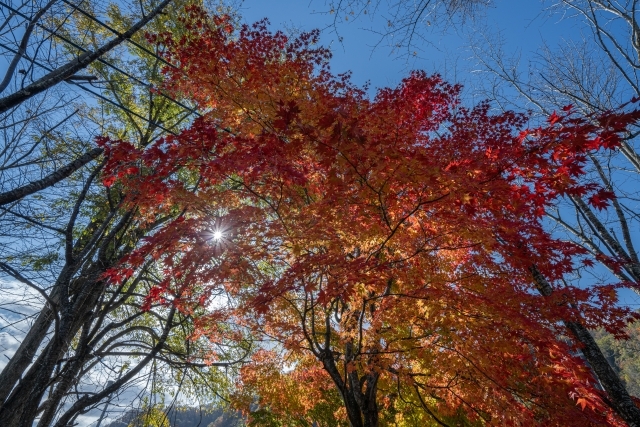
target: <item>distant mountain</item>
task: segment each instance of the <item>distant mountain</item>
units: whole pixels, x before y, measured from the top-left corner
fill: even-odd
[[[220,409],[184,407],[172,408],[166,415],[166,419],[170,427],[240,427],[245,425],[241,417],[236,413]],[[117,420],[112,422],[104,427],[144,427],[143,423],[144,409],[140,410],[132,410],[128,411]]]

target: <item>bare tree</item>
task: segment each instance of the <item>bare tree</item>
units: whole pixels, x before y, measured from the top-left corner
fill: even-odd
[[[75,73],[83,69],[124,41],[130,38],[166,7],[173,0],[164,0],[153,10],[144,16],[127,30],[123,33],[119,34],[93,51],[89,50],[48,73],[12,94],[0,99],[0,114],[15,106],[65,80],[73,77]],[[51,3],[42,7],[39,13],[49,8]],[[39,20],[38,13],[32,17],[30,21]],[[16,56],[25,57],[19,50]],[[10,79],[10,74],[5,77]]]

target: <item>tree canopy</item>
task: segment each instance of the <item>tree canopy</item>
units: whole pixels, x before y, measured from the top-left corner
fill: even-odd
[[[616,283],[581,289],[562,281],[579,263],[592,263],[580,246],[556,239],[541,227],[545,209],[560,195],[578,195],[600,210],[612,196],[608,190],[580,181],[588,153],[618,148],[627,126],[640,118],[640,113],[620,110],[582,118],[569,107],[551,115],[545,125],[527,130],[527,116],[508,112],[494,115],[486,102],[469,108],[459,102],[460,87],[416,71],[395,88],[381,89],[372,100],[345,75],[333,76],[328,66],[329,51],[317,45],[318,33],[304,33],[295,38],[269,32],[264,21],[236,30],[226,16],[211,16],[192,6],[184,23],[190,31],[180,38],[164,32],[150,37],[166,49],[166,81],[160,90],[193,101],[203,113],[187,130],[141,147],[127,141],[99,138],[107,159],[103,181],[108,188],[125,188],[123,205],[151,224],[169,212],[177,213],[105,275],[115,287],[152,260],[162,265],[163,277],[148,293],[146,307],[160,303],[191,315],[197,307],[208,306],[208,314],[198,316],[196,335],[218,343],[240,339],[246,331],[262,343],[238,379],[237,406],[260,417],[278,416],[330,425],[376,426],[391,421],[406,425],[473,425],[486,423],[510,425],[622,425],[634,416],[595,388],[592,374],[575,350],[582,344],[576,328],[603,328],[619,336],[636,314],[616,305]]]

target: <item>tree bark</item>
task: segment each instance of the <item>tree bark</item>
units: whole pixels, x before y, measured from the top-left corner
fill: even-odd
[[[0,384],[3,384],[0,388],[0,411],[5,401],[12,391],[24,372],[32,362],[35,355],[49,329],[54,318],[53,310],[47,303],[40,313],[16,352],[11,358],[0,374]]]
[[[60,289],[64,286],[69,286],[71,279],[71,269],[67,266],[61,272],[53,287],[49,297],[49,301],[43,307],[36,320],[16,351],[7,364],[0,373],[0,404],[0,414],[6,400],[20,380],[23,374],[31,364],[35,355],[48,333],[59,309],[58,305],[60,302]],[[51,303],[56,305],[54,308]]]
[[[615,255],[626,262],[624,266],[625,270],[630,274],[635,281],[640,281],[640,265],[627,253],[618,240],[611,235],[604,225],[594,214],[587,204],[580,197],[572,196],[571,199],[585,215],[593,226],[597,231],[599,236],[615,253]]]
[[[38,427],[46,427],[51,424],[59,408],[59,404],[68,392],[87,359],[91,357],[91,353],[93,349],[89,344],[89,333],[93,319],[92,313],[89,314],[83,324],[78,345],[78,350],[74,356],[74,360],[61,372],[59,380],[54,390],[48,395],[46,400],[42,405],[38,412],[41,410],[42,414],[38,423]]]
[[[99,393],[91,394],[87,394],[75,402],[57,421],[54,427],[66,427],[75,415],[90,406],[98,403],[116,391],[143,369],[147,364],[153,360],[163,347],[167,339],[172,326],[176,308],[172,307],[167,317],[167,322],[160,338],[149,354],[140,361],[137,366],[133,368],[123,375],[117,380],[112,383]]]
[[[593,371],[607,393],[612,407],[630,427],[636,427],[640,426],[640,409],[634,403],[626,389],[613,369],[608,362],[590,333],[584,326],[576,322],[565,322],[565,324],[572,333],[577,341],[582,344],[581,350],[585,358],[589,363]]]
[[[340,374],[330,350],[327,350],[322,360],[324,368],[329,374],[340,392],[342,397],[350,424],[350,427],[364,427],[358,404],[353,394]]]
[[[377,383],[379,378],[379,374],[375,372],[370,372],[364,375],[362,383],[357,371],[349,372],[343,380],[331,352],[328,350],[322,359],[323,366],[336,385],[341,394],[351,427],[378,427],[379,423],[379,409],[377,405]],[[361,389],[364,384],[366,386],[363,394]]]

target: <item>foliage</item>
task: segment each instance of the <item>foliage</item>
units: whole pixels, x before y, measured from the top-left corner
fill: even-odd
[[[150,221],[170,209],[183,213],[167,223],[106,276],[114,283],[121,283],[150,259],[162,264],[165,277],[150,290],[146,304],[161,303],[189,314],[222,292],[228,300],[197,319],[197,334],[217,342],[238,339],[241,330],[224,325],[235,324],[264,342],[238,378],[238,406],[250,413],[258,395],[258,417],[278,416],[315,422],[314,411],[324,412],[326,423],[425,425],[425,421],[448,425],[588,425],[621,423],[604,402],[575,348],[561,337],[569,334],[562,322],[580,322],[590,328],[602,327],[619,336],[635,314],[616,305],[616,284],[582,289],[561,282],[584,256],[584,249],[552,238],[540,224],[546,208],[560,195],[584,196],[597,208],[605,207],[612,194],[594,185],[578,183],[588,153],[616,148],[626,127],[640,117],[639,113],[609,113],[581,119],[568,107],[539,128],[525,129],[527,117],[513,113],[492,114],[486,102],[467,109],[458,101],[461,88],[415,71],[395,89],[382,89],[372,101],[345,76],[332,76],[326,62],[331,54],[317,45],[317,33],[306,33],[291,41],[281,33],[270,34],[264,22],[235,31],[225,16],[209,17],[199,9],[191,8],[185,24],[192,32],[183,39],[164,32],[151,38],[167,48],[167,59],[178,67],[167,67],[164,90],[193,101],[205,114],[179,135],[162,138],[143,149],[124,141],[100,138],[108,159],[103,183],[128,189],[124,203]],[[557,291],[548,296],[538,295],[531,271],[541,272]],[[180,172],[197,176],[197,191],[178,178]]]
[[[640,358],[637,357],[640,352],[640,325],[637,323],[632,323],[625,329],[629,339],[619,340],[602,329],[597,330],[593,332],[594,337],[598,343],[602,351],[621,378],[630,394],[636,397],[640,397]]]
[[[42,178],[52,176],[88,151],[97,153],[59,180],[52,180],[17,199],[1,204],[0,229],[3,236],[3,250],[0,256],[3,289],[1,334],[14,334],[15,342],[3,339],[2,348],[5,358],[0,375],[0,425],[30,426],[71,425],[85,412],[109,407],[113,398],[128,390],[135,406],[146,393],[174,397],[178,391],[193,401],[220,401],[229,381],[222,356],[223,352],[235,361],[247,353],[245,348],[193,337],[194,325],[190,316],[155,302],[140,310],[162,270],[148,262],[119,287],[111,287],[101,278],[105,271],[141,243],[141,239],[177,212],[165,212],[152,223],[137,220],[135,211],[121,206],[122,187],[104,188],[98,179],[104,164],[92,136],[103,133],[132,140],[141,148],[193,117],[192,109],[148,88],[161,82],[160,59],[142,31],[104,55],[77,76],[49,89],[45,96],[36,95],[3,115],[2,165],[0,169],[3,195],[20,186],[29,187]],[[83,2],[79,4],[54,1],[23,2],[13,13],[5,15],[3,43],[19,38],[26,19],[37,28],[28,41],[28,54],[18,58],[20,66],[9,88],[17,91],[42,77],[47,70],[75,61],[83,51],[97,51],[118,32],[124,33],[143,16],[152,20],[147,29],[169,28],[179,34],[180,23],[172,21],[172,14],[157,15],[157,1],[131,2]],[[15,290],[28,310],[22,311],[5,289]],[[187,2],[175,0],[165,10],[173,12]],[[215,361],[211,356],[212,345],[217,349]],[[203,313],[203,306],[193,313]]]
[[[158,414],[158,418],[162,417],[163,422],[169,425],[177,427],[238,427],[243,425],[242,420],[233,412],[207,406],[203,407],[189,407],[182,406],[167,408],[163,408],[160,406],[154,406],[155,410]],[[118,419],[108,424],[106,427],[143,427],[141,421],[146,415],[147,408],[141,408],[128,411]]]
[[[136,419],[129,424],[128,427],[170,427],[169,421],[163,412],[161,407],[151,406],[146,408],[142,408],[142,414]]]
[[[640,96],[639,77],[640,46],[637,42],[638,26],[638,10],[634,2],[621,2],[606,0],[563,0],[550,7],[557,13],[552,19],[558,28],[567,28],[572,35],[568,40],[548,40],[526,61],[520,61],[518,55],[508,56],[499,38],[475,32],[470,40],[477,59],[485,73],[483,93],[494,98],[500,107],[532,112],[534,118],[541,120],[564,105],[571,104],[584,116],[594,116],[616,108],[620,104]],[[640,216],[637,210],[640,164],[637,126],[632,126],[618,150],[590,153],[582,181],[595,182],[615,194],[611,209],[601,210],[589,205],[583,197],[570,196],[546,211],[556,225],[556,231],[580,245],[600,261],[603,268],[587,269],[580,275],[584,287],[595,281],[619,280],[627,283],[629,289],[639,294],[640,270],[637,247]]]

